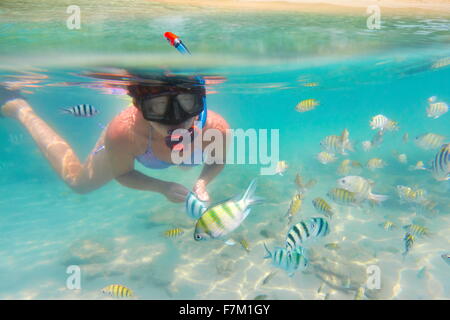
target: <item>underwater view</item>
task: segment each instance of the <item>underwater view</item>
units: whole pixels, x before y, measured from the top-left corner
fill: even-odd
[[[445,1],[338,1],[144,1],[60,1],[2,0],[0,4],[0,251],[0,299],[306,300],[385,300],[450,299],[450,17],[450,4]],[[178,163],[175,154],[184,158]]]

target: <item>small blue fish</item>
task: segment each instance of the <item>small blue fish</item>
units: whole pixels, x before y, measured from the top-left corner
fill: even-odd
[[[81,104],[72,107],[66,108],[61,108],[61,113],[64,114],[72,114],[73,116],[80,117],[92,117],[98,114],[100,112],[99,111],[89,104]]]
[[[294,250],[298,247],[303,246],[305,242],[315,239],[319,238],[324,237],[330,233],[329,225],[326,219],[319,217],[312,217],[314,218],[305,219],[294,225],[290,229],[287,234],[285,242],[286,244],[286,249],[290,252]]]
[[[450,253],[444,253],[446,254],[442,254],[441,256],[444,261],[450,266]]]
[[[189,192],[186,198],[185,203],[186,212],[189,217],[193,219],[198,220],[206,210],[207,208],[204,202],[200,201],[193,192]]]
[[[272,253],[264,242],[264,246],[267,254],[263,259],[272,259],[272,264],[276,267],[284,270],[288,272],[289,277],[292,277],[297,270],[305,270],[308,266],[308,261],[303,252],[301,248],[297,248],[289,253],[286,248],[276,247]]]
[[[403,239],[404,242],[405,250],[402,255],[403,255],[404,259],[406,256],[412,248],[415,241],[415,237],[409,233],[406,233]]]

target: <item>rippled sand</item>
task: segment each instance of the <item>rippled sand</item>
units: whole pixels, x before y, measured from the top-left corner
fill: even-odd
[[[439,256],[449,247],[450,217],[448,210],[430,219],[411,212],[407,206],[397,205],[395,201],[373,209],[361,209],[335,206],[337,213],[330,222],[332,232],[329,236],[311,246],[311,264],[305,272],[298,272],[291,278],[281,269],[265,285],[262,280],[276,269],[265,259],[264,242],[271,248],[282,245],[288,227],[284,217],[294,188],[290,174],[284,177],[263,177],[259,179],[258,193],[267,199],[267,203],[254,208],[250,216],[232,236],[236,239],[243,237],[249,242],[250,252],[245,251],[240,245],[228,246],[219,241],[197,243],[192,238],[194,222],[185,215],[183,205],[167,203],[158,196],[126,190],[114,183],[87,196],[72,195],[57,181],[53,181],[56,198],[30,184],[17,185],[5,207],[9,215],[1,217],[2,232],[8,241],[1,243],[0,252],[3,257],[0,270],[6,279],[0,283],[0,299],[109,299],[101,295],[100,289],[109,284],[119,283],[133,289],[138,299],[252,299],[259,295],[266,295],[268,299],[353,299],[358,288],[365,285],[367,266],[376,265],[381,269],[381,290],[366,290],[366,299],[446,299],[450,298],[449,267]],[[433,235],[429,238],[420,238],[404,261],[401,254],[403,250],[403,230],[384,231],[379,225],[387,214],[400,226],[409,223],[418,217],[425,220]],[[222,183],[213,186],[212,194],[222,199],[241,191],[251,177],[243,175],[235,181],[223,174]],[[303,208],[295,220],[310,216],[318,216],[310,202],[315,196],[321,196],[335,181],[322,179],[308,194]],[[68,290],[65,285],[67,265],[80,265],[82,272],[82,290]],[[170,239],[163,237],[163,231],[175,227],[181,227],[186,231],[181,237]],[[336,250],[325,249],[323,244],[338,241],[340,248]],[[183,180],[189,181],[196,173],[189,171]],[[26,194],[20,190],[37,190]],[[317,290],[324,283],[321,293]]]

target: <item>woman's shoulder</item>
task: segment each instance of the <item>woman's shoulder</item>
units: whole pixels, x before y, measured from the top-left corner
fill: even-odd
[[[106,140],[111,144],[117,145],[131,151],[136,147],[137,147],[138,141],[136,141],[139,118],[137,113],[138,111],[134,106],[130,105],[113,118],[113,119],[109,124],[106,133]]]
[[[206,124],[205,129],[212,128],[217,129],[225,133],[228,128],[229,130],[229,125],[227,121],[218,113],[210,110],[208,110],[207,120]]]

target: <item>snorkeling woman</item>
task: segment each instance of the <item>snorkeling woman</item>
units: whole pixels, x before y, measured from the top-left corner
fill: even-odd
[[[181,184],[153,178],[135,169],[135,159],[149,169],[164,169],[174,165],[171,156],[173,148],[177,145],[173,131],[177,129],[186,129],[193,136],[196,131],[194,121],[198,120],[203,126],[203,131],[213,128],[221,132],[225,141],[228,124],[220,115],[206,108],[205,89],[203,78],[196,76],[178,76],[156,75],[145,78],[145,82],[130,82],[127,87],[129,96],[133,99],[133,103],[112,119],[101,134],[93,150],[84,163],[80,162],[71,146],[43,120],[37,115],[27,101],[14,92],[0,87],[0,116],[12,118],[20,122],[28,131],[43,154],[60,177],[73,191],[83,194],[97,189],[114,179],[124,186],[135,189],[160,193],[173,202],[183,202],[189,190]],[[227,147],[223,146],[223,161],[212,164],[204,164],[201,173],[193,187],[193,191],[202,201],[210,201],[206,187],[224,168]],[[201,142],[201,150],[194,149],[196,144],[183,142],[183,153],[188,152],[192,159],[196,151],[201,153],[209,143]],[[190,166],[195,164],[183,162],[180,166]],[[94,152],[102,148],[102,152]]]

